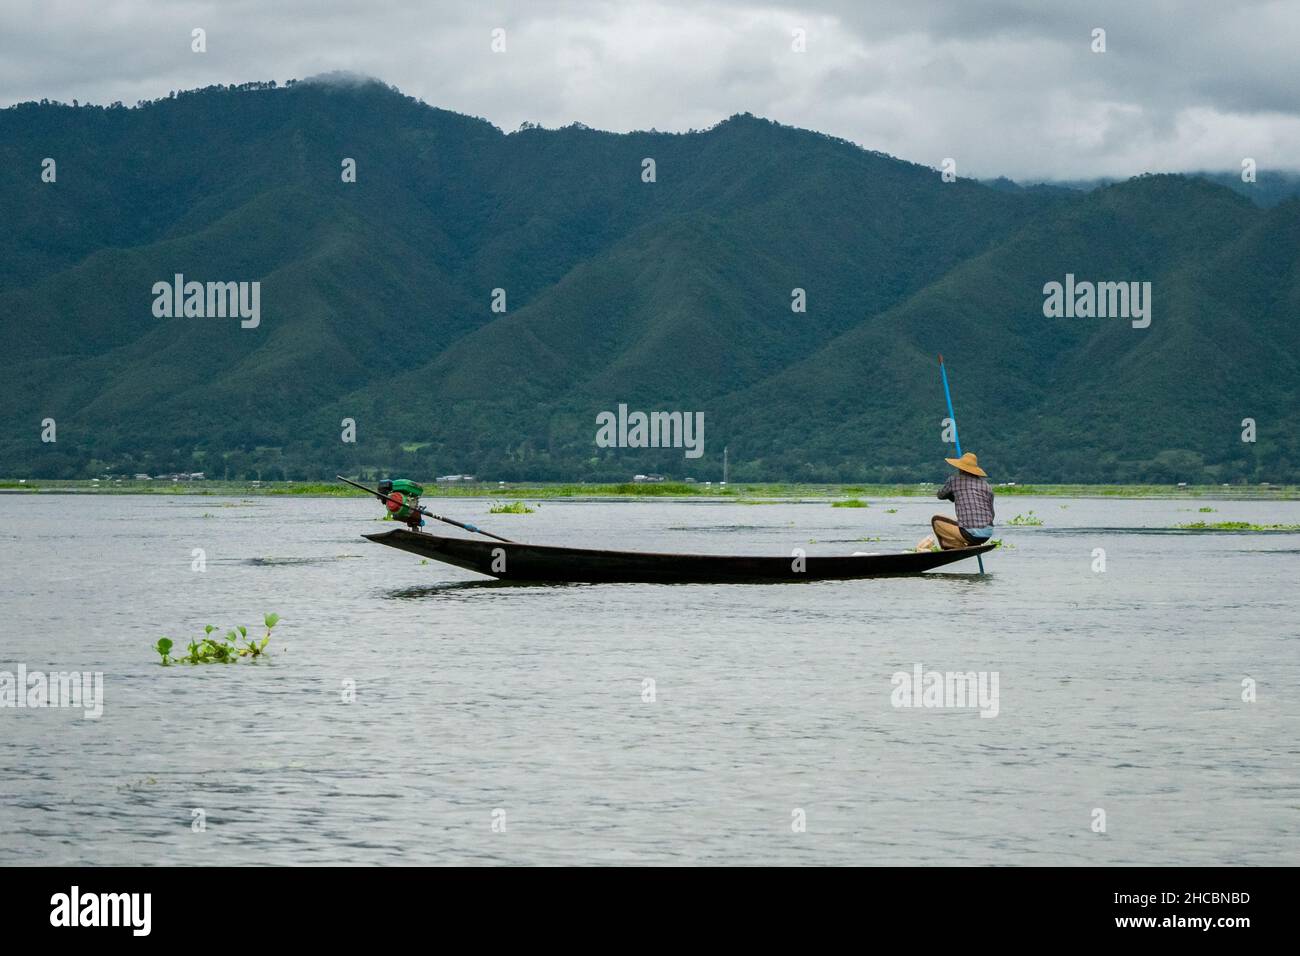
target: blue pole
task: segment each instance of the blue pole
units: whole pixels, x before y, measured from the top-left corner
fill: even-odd
[[[962,453],[958,431],[956,423],[946,370],[941,354],[939,355],[939,361],[949,417],[952,424],[957,454],[957,457],[961,457]]]
[[[954,438],[958,457],[962,457],[962,453],[957,425],[955,417],[945,365],[941,354],[939,354],[939,361],[947,406],[949,418],[952,424]],[[981,574],[985,573],[981,555],[976,555]]]

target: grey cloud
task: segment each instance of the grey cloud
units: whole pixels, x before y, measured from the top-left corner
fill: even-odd
[[[954,156],[963,175],[1033,177],[1125,176],[1149,170],[1233,168],[1247,155],[1274,169],[1300,167],[1300,71],[1294,70],[1294,50],[1300,37],[1300,4],[1195,0],[1179,3],[917,0],[900,3],[824,0],[788,4],[730,0],[670,0],[584,3],[562,0],[454,5],[400,0],[379,7],[329,0],[164,3],[122,0],[113,4],[7,5],[0,10],[0,103],[42,98],[125,103],[162,96],[172,89],[347,71],[370,75],[437,106],[481,116],[508,130],[527,120],[555,127],[574,121],[614,130],[698,128],[743,111],[822,131],[929,166]],[[208,31],[208,53],[190,53],[190,29]],[[506,28],[508,53],[489,52],[490,30]],[[1107,30],[1108,53],[1089,52],[1092,28]],[[790,51],[792,28],[808,30],[807,53]]]

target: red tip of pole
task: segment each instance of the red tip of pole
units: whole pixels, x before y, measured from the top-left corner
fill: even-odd
[[[943,365],[943,357],[941,353],[940,353],[938,357],[939,364]]]

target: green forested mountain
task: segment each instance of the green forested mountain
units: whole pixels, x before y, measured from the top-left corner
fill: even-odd
[[[417,473],[470,472],[489,479],[613,479],[647,471],[716,480],[727,445],[733,480],[929,480],[942,473],[944,407],[935,354],[948,361],[963,441],[999,480],[1297,481],[1300,471],[1295,415],[1300,380],[1300,199],[1261,206],[1204,177],[1148,176],[1087,191],[943,180],[937,171],[742,114],[703,132],[610,134],[578,126],[503,133],[487,122],[432,108],[377,83],[307,83],[187,92],[132,108],[26,104],[0,111],[0,475],[42,477],[201,470],[214,477],[319,478],[343,468]],[[681,449],[597,448],[596,415],[622,403],[634,410],[704,412],[705,454],[688,460]],[[244,329],[237,317],[155,317],[153,285],[179,274],[199,282],[260,282],[260,324]],[[1151,320],[1044,317],[1044,284],[1077,281],[1151,283]],[[356,443],[341,441],[343,418],[356,421]],[[1244,418],[1256,421],[1257,442],[1241,441]],[[42,420],[55,419],[57,441],[42,442]],[[356,182],[340,177],[346,158],[356,160]],[[806,295],[806,312],[791,310],[794,289]],[[53,183],[42,180],[44,159],[55,160]]]
[[[1270,207],[1286,200],[1300,195],[1300,174],[1294,171],[1265,169],[1256,171],[1254,180],[1244,180],[1242,171],[1221,172],[1211,171],[1201,171],[1187,175],[1224,186],[1248,198],[1257,205]],[[1053,181],[1030,183],[1016,183],[1003,177],[986,183],[997,188],[1016,190],[1024,188],[1043,191],[1064,190],[1086,191],[1114,184],[1120,180],[1105,177],[1086,180]]]

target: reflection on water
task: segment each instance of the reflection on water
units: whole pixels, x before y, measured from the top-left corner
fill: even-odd
[[[438,584],[401,588],[385,592],[383,597],[393,600],[406,600],[426,598],[439,599],[485,589],[552,589],[594,587],[599,586],[578,582],[541,582],[479,579],[471,581],[444,582]]]
[[[376,512],[365,500],[76,498],[77,522],[66,521],[67,497],[0,496],[0,669],[103,671],[106,710],[99,721],[62,709],[0,709],[0,863],[594,863],[1300,863],[1294,730],[1300,713],[1299,534],[1151,533],[1191,519],[1184,501],[1026,500],[1001,507],[1007,515],[1034,509],[1045,526],[997,529],[1009,547],[985,556],[986,577],[971,567],[907,578],[769,585],[520,585],[498,582],[363,541]],[[749,508],[699,502],[548,503],[534,515],[488,515],[489,503],[455,499],[434,508],[515,539],[569,546],[676,552],[809,555],[904,550],[925,534],[936,503],[906,498],[850,510],[809,503]],[[182,643],[214,626],[256,625],[268,610],[282,615],[264,664],[162,669],[150,647],[163,633]],[[891,705],[892,674],[923,668],[1000,675],[998,717],[957,709],[897,709]],[[1300,524],[1298,503],[1216,501],[1215,521]],[[1094,808],[1106,810],[1107,833],[1091,832]],[[1254,680],[1259,702],[1243,703],[1243,680]],[[806,812],[807,832],[792,832],[793,810]],[[496,809],[506,812],[505,832],[491,828]],[[200,547],[208,570],[190,570]],[[208,828],[190,829],[200,807]]]

